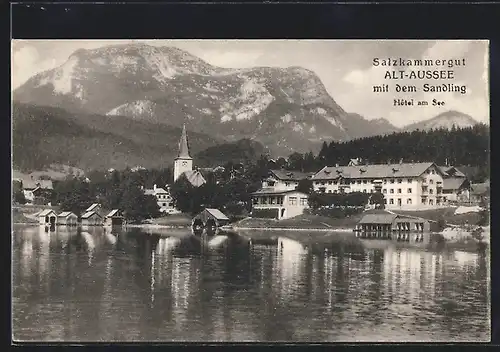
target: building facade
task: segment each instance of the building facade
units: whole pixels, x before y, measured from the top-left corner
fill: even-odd
[[[308,208],[308,194],[294,190],[270,190],[262,189],[252,194],[252,217],[261,218],[274,218],[279,220],[293,217],[304,213],[304,209]]]
[[[158,205],[160,209],[160,212],[165,213],[176,213],[177,211],[174,206],[173,200],[171,196],[169,186],[164,187],[167,189],[159,187],[155,184],[152,189],[146,189],[145,192],[146,195],[151,195],[155,197]]]
[[[426,163],[407,163],[325,167],[317,172],[312,178],[314,191],[328,193],[348,193],[353,192],[372,193],[381,192],[384,196],[387,209],[414,209],[433,208],[447,205],[443,198],[443,179],[445,175],[441,169],[432,162]]]
[[[278,191],[295,190],[298,186],[300,181],[304,179],[308,179],[312,177],[315,173],[306,173],[294,171],[280,170],[270,170],[269,175],[262,183],[262,189],[270,189]]]

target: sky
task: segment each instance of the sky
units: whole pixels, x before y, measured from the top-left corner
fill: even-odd
[[[488,41],[434,40],[235,40],[12,40],[12,88],[17,88],[32,76],[40,72],[54,68],[64,63],[73,52],[80,48],[91,49],[113,44],[139,42],[160,46],[173,46],[187,51],[213,65],[228,68],[242,68],[264,66],[278,67],[301,66],[316,73],[333,99],[347,112],[359,114],[368,119],[385,118],[395,125],[400,127],[417,121],[428,119],[448,110],[455,110],[468,114],[478,121],[489,122],[489,94],[488,74],[489,70]],[[467,86],[467,93],[398,93],[394,91],[396,81],[384,80],[385,71],[393,69],[399,70],[399,67],[373,67],[373,58],[385,59],[389,58],[400,59],[466,59],[466,65],[454,68],[454,81],[397,81],[403,84],[415,84],[420,87],[424,83],[438,84],[447,83]],[[445,106],[394,107],[393,102],[395,98],[412,98],[416,101],[426,100],[430,102],[435,98],[445,102]],[[373,86],[389,82],[391,91],[387,93],[373,93]],[[449,69],[446,67],[406,67],[402,69]]]

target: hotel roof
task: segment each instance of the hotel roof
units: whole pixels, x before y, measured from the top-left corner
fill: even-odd
[[[431,162],[427,162],[425,163],[409,163],[387,164],[374,164],[370,165],[326,167],[316,173],[311,179],[314,180],[325,180],[343,178],[372,178],[403,177],[416,177],[421,175],[435,163]]]
[[[291,171],[280,169],[273,169],[275,170],[270,170],[270,173],[274,174],[279,180],[288,181],[298,181],[309,178],[315,174],[316,173],[307,173],[296,171]]]

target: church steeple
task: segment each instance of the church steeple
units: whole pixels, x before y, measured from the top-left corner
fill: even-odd
[[[190,155],[188,142],[186,130],[185,125],[183,125],[182,134],[179,143],[179,148],[178,155],[174,161],[174,182],[183,174],[188,171],[193,171],[193,160]]]
[[[185,124],[183,126],[181,138],[179,142],[179,153],[177,158],[187,159],[191,159],[191,157],[189,153],[189,149]]]

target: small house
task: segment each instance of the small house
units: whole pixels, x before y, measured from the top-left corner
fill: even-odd
[[[229,223],[229,218],[224,214],[220,210],[211,208],[206,208],[193,219],[193,226],[212,227],[219,228],[217,227],[223,226]]]
[[[114,209],[104,217],[104,225],[107,226],[122,226],[123,224],[123,217],[121,213],[118,209]]]
[[[102,217],[95,211],[89,211],[84,213],[81,217],[81,221],[82,225],[91,226],[98,226],[102,225]]]
[[[308,201],[308,194],[294,190],[284,190],[280,191],[261,189],[252,194],[252,217],[261,218],[274,218],[279,220],[293,217],[304,213],[304,209],[309,208]]]
[[[42,225],[55,225],[57,221],[57,215],[55,211],[51,209],[45,209],[38,214],[39,224]]]
[[[78,219],[77,215],[71,212],[67,211],[68,212],[63,212],[58,215],[57,218],[57,224],[59,225],[76,226],[78,223]]]

